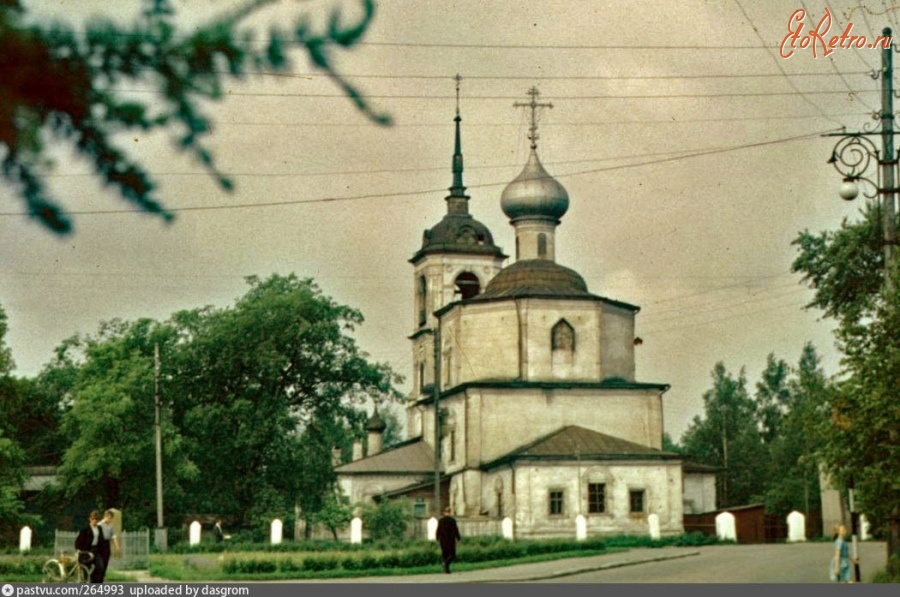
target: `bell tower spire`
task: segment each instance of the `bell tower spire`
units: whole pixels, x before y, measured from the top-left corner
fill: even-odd
[[[452,162],[452,169],[453,179],[452,186],[449,188],[450,194],[446,199],[448,204],[448,213],[453,214],[468,214],[468,202],[469,196],[465,194],[466,189],[463,183],[463,157],[461,147],[461,126],[460,103],[460,85],[462,78],[458,73],[454,78],[456,85],[456,114],[454,119],[455,125],[455,139],[454,152]]]

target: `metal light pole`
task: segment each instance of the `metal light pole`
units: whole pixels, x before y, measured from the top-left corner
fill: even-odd
[[[898,191],[898,161],[894,146],[893,75],[892,45],[882,49],[882,68],[880,73],[873,73],[873,77],[881,80],[882,101],[881,112],[874,117],[880,121],[880,130],[874,130],[835,134],[840,137],[829,160],[843,177],[844,181],[839,191],[840,196],[846,200],[854,200],[860,193],[858,182],[863,181],[867,189],[864,195],[872,200],[880,196],[882,211],[883,247],[885,274],[885,287],[890,290],[892,283],[891,274],[896,243],[896,206]],[[872,137],[881,137],[881,149],[877,146]],[[891,37],[891,28],[884,28],[883,36]],[[872,165],[877,167],[875,179],[871,178]]]
[[[874,117],[880,121],[880,130],[838,134],[842,137],[836,144],[829,162],[842,174],[844,181],[838,194],[845,200],[854,200],[859,194],[858,181],[865,181],[868,191],[863,194],[870,199],[880,198],[882,213],[884,272],[884,290],[891,291],[893,287],[894,248],[897,243],[896,221],[898,188],[898,159],[894,148],[893,71],[893,43],[882,49],[882,67],[880,73],[873,73],[873,79],[881,79],[881,112]],[[852,475],[848,486],[855,582],[860,582],[860,572],[857,540],[859,529],[859,515],[856,511],[854,482]],[[877,163],[877,170],[874,181],[870,176],[869,170]],[[882,139],[880,151],[872,137],[878,136]],[[891,39],[891,28],[884,28],[883,35]]]

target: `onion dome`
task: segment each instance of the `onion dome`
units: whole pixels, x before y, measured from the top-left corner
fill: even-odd
[[[370,432],[374,432],[381,433],[385,431],[387,427],[386,423],[383,420],[379,415],[376,407],[371,417],[368,421],[366,427],[366,431]]]
[[[545,170],[533,146],[523,171],[503,190],[501,197],[501,206],[504,213],[514,222],[525,219],[542,219],[557,222],[567,212],[569,204],[568,194],[565,188]]]
[[[585,280],[575,271],[548,260],[541,259],[520,260],[501,270],[487,285],[484,292],[474,300],[504,297],[590,297]]]

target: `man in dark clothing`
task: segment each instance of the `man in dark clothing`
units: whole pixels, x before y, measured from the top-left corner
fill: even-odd
[[[439,521],[436,532],[436,538],[440,544],[441,548],[443,569],[445,573],[450,574],[450,566],[456,557],[456,544],[461,538],[456,520],[451,515],[451,509],[448,507],[443,509],[443,515]]]
[[[217,517],[214,527],[214,534],[215,542],[221,542],[225,538],[224,531],[222,525],[222,519]]]
[[[93,557],[91,562],[87,563],[88,567],[93,566],[91,574],[91,583],[102,583],[105,575],[104,562],[101,552],[102,545],[105,540],[102,529],[99,524],[100,520],[100,516],[99,512],[95,510],[90,513],[89,518],[89,525],[81,529],[76,538],[75,543],[75,550],[91,553]]]

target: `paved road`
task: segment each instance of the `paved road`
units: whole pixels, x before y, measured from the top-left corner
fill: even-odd
[[[697,548],[695,556],[639,564],[602,570],[589,571],[564,577],[530,582],[577,583],[815,583],[828,582],[827,569],[831,548],[830,543],[804,543],[800,544],[786,544],[711,546]],[[868,542],[860,545],[860,565],[863,582],[870,582],[877,571],[884,568],[887,548],[883,542]]]

